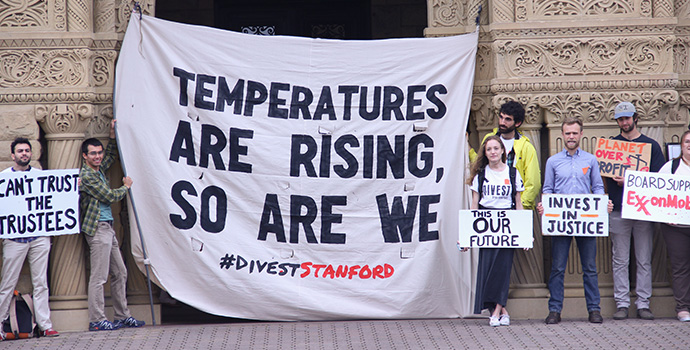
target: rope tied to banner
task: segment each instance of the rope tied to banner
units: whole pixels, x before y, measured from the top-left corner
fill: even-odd
[[[139,28],[139,36],[140,40],[139,41],[138,50],[142,57],[144,57],[143,52],[142,43],[143,45],[143,34],[142,29],[141,22],[143,18],[143,11],[139,2],[137,0],[134,4],[132,14],[139,13],[139,19],[140,23]]]
[[[138,12],[139,14],[139,19],[141,22],[142,18],[142,14],[143,15],[140,3],[138,1],[134,3],[133,13],[134,12]]]

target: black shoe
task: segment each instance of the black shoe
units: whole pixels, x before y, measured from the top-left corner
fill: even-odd
[[[654,316],[649,308],[642,308],[637,310],[637,317],[645,320],[653,320],[654,318]]]
[[[616,320],[620,320],[627,319],[628,317],[628,308],[626,307],[619,307],[615,313],[613,315],[613,319]]]
[[[545,320],[546,325],[547,324],[557,324],[561,321],[561,317],[559,312],[550,312]]]
[[[593,311],[590,311],[589,313],[589,317],[588,319],[590,323],[603,323],[603,318],[600,313],[600,311],[595,311],[597,310]]]

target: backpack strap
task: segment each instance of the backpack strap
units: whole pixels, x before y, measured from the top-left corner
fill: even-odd
[[[517,171],[515,167],[509,167],[509,175],[511,186],[511,200],[512,202],[511,207],[512,209],[516,209],[516,172]]]
[[[680,164],[680,157],[676,158],[675,157],[672,161],[672,174],[676,174],[675,173],[678,168]]]
[[[485,168],[482,168],[478,173],[477,175],[478,179],[478,190],[479,198],[478,202],[480,202],[483,197],[483,184],[485,181]]]
[[[11,330],[15,337],[15,339],[18,339],[19,335],[19,331],[16,306],[18,292],[17,294],[15,290],[15,294],[11,297],[10,308],[10,313],[9,317]]]

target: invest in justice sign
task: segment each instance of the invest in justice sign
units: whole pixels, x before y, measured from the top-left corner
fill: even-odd
[[[460,257],[454,249],[465,186],[462,182],[466,141],[462,137],[468,120],[477,41],[477,33],[457,37],[368,41],[346,41],[283,37],[263,37],[173,23],[145,16],[140,20],[131,20],[118,61],[115,100],[119,145],[128,174],[134,181],[132,192],[155,279],[175,298],[207,312],[226,316],[272,320],[300,320],[365,318],[458,317],[463,307],[457,293],[468,285],[457,272]]]

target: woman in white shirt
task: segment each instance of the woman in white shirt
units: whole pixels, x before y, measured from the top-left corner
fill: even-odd
[[[683,322],[690,322],[690,226],[677,224],[662,224],[662,230],[671,264],[673,294],[677,304],[676,309],[678,319]],[[690,176],[690,129],[681,135],[681,156],[668,162],[660,169],[659,173],[674,174],[686,176]]]
[[[494,135],[487,138],[482,145],[478,154],[476,161],[472,164],[471,175],[467,182],[471,184],[472,196],[471,209],[523,209],[520,194],[524,189],[524,184],[518,172],[509,168],[506,164],[506,150],[499,137]],[[491,313],[489,325],[493,326],[510,325],[510,317],[505,306],[507,302],[514,250],[513,248],[480,248],[474,313],[478,314],[483,309],[488,309]],[[468,248],[463,248],[464,252]]]

